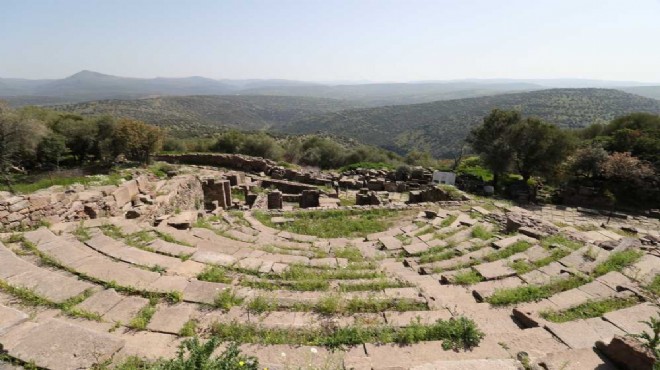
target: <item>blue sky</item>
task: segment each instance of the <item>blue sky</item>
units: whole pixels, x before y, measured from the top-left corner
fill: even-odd
[[[321,81],[340,80],[400,81],[475,78],[584,78],[660,82],[660,0],[457,0],[453,1],[389,0],[196,0],[182,1],[160,0],[0,0],[0,77],[60,78],[85,69],[122,76],[142,77],[199,75],[214,78],[278,78]]]

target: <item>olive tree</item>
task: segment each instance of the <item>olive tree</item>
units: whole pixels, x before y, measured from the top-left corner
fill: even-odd
[[[508,132],[511,127],[521,122],[520,112],[495,109],[489,115],[484,118],[484,122],[480,125],[472,129],[466,141],[481,158],[483,164],[493,172],[493,183],[496,188],[500,177],[500,176],[509,170],[513,158],[514,152],[508,139]]]

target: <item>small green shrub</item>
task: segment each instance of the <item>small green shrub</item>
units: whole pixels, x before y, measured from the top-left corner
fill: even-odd
[[[227,311],[233,307],[239,305],[243,302],[243,298],[237,296],[235,292],[232,289],[226,288],[217,295],[214,301],[214,307],[215,307],[224,311]]]
[[[191,337],[195,336],[196,333],[197,323],[195,320],[188,320],[183,326],[179,332],[179,335],[185,337]]]
[[[486,240],[491,239],[494,235],[493,233],[487,230],[482,226],[480,225],[476,225],[472,230],[472,236],[479,239]]]
[[[88,230],[84,227],[83,223],[81,222],[78,227],[74,230],[73,234],[79,241],[83,242],[87,241],[91,239],[91,235],[90,235]]]
[[[134,329],[139,330],[145,330],[155,312],[156,312],[156,308],[155,303],[150,303],[150,304],[141,309],[135,318],[132,319],[128,326]]]
[[[241,354],[237,344],[232,342],[228,347],[220,356],[213,358],[213,353],[220,343],[218,338],[213,337],[208,341],[203,343],[196,337],[184,340],[181,344],[176,358],[168,360],[160,360],[151,363],[137,357],[131,357],[115,367],[116,370],[260,370],[257,358]]]
[[[230,277],[226,276],[226,271],[222,268],[218,266],[207,266],[202,272],[197,275],[197,279],[201,281],[213,282],[218,283],[229,283],[233,280]]]
[[[660,274],[659,274],[654,277],[650,284],[645,287],[648,291],[656,296],[660,296]]]
[[[259,314],[276,310],[278,307],[277,303],[273,300],[261,295],[254,297],[247,305],[247,310],[251,313],[255,314]]]
[[[461,285],[472,285],[477,283],[483,281],[483,277],[476,271],[472,269],[467,270],[467,271],[459,273],[454,276],[453,283]]]
[[[652,317],[647,321],[640,321],[651,329],[651,332],[643,332],[639,334],[630,335],[641,340],[644,346],[649,349],[653,352],[656,358],[656,362],[654,365],[654,369],[658,369],[660,361],[660,314],[656,317]]]

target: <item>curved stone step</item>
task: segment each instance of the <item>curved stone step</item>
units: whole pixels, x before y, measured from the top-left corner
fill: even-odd
[[[56,319],[49,319],[40,323],[23,323],[0,337],[0,344],[9,356],[28,363],[33,362],[36,366],[53,370],[64,370],[90,368],[96,364],[100,364],[108,360],[125,345],[125,341],[113,335],[94,331]]]
[[[61,273],[41,268],[34,265],[20,258],[0,243],[0,279],[10,286],[29,290],[34,293],[54,303],[62,303],[72,298],[79,296],[88,290],[93,289],[95,285],[80,280],[75,277],[65,275]]]

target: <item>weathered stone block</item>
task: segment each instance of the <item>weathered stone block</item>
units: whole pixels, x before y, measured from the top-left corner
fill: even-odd
[[[24,199],[20,201],[10,205],[9,207],[9,211],[12,212],[17,212],[27,208],[30,206],[30,202],[27,200]]]

